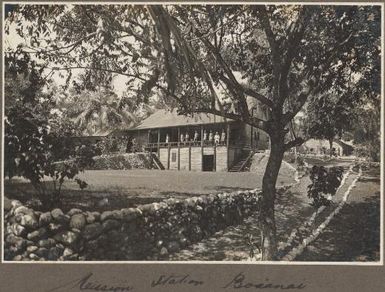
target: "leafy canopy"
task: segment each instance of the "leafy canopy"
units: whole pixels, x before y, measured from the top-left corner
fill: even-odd
[[[150,97],[156,94],[164,99],[167,105],[177,107],[182,113],[209,112],[243,121],[260,128],[271,134],[278,132],[283,135],[286,126],[308,100],[332,89],[338,94],[347,90],[348,84],[352,84],[352,76],[356,76],[353,83],[359,85],[355,91],[367,90],[378,91],[378,72],[372,69],[379,63],[380,37],[380,6],[274,5],[162,5],[20,5],[7,18],[7,30],[12,23],[16,25],[19,34],[28,39],[28,44],[18,50],[26,51],[43,61],[44,70],[65,71],[69,77],[72,70],[81,69],[92,76],[101,71],[127,77],[127,89],[138,103],[147,103]],[[271,111],[269,122],[251,116],[251,105],[261,103]]]

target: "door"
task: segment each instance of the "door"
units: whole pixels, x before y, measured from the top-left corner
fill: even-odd
[[[203,155],[203,171],[213,171],[214,169],[214,155]]]

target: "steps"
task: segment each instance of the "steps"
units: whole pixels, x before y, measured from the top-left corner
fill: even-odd
[[[152,161],[154,165],[157,169],[164,170],[165,170],[165,168],[155,153],[151,153]]]
[[[254,153],[255,152],[251,151],[246,155],[242,156],[229,170],[229,172],[236,172],[249,171],[250,163]]]

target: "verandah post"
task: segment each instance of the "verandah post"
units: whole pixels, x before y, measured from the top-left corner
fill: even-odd
[[[203,126],[201,126],[201,137],[200,135],[201,143],[201,169],[203,172],[203,156],[204,152],[203,147],[204,143],[203,136]]]
[[[158,129],[158,134],[157,145],[157,149],[158,159],[160,156],[160,129]]]
[[[180,142],[181,144],[180,136],[181,138],[180,133],[180,129],[178,126],[178,145],[177,143],[178,147],[178,155],[177,160],[178,158],[177,165],[177,169],[180,170]]]
[[[229,170],[229,143],[230,129],[230,125],[228,122],[226,125],[226,143],[227,159],[227,170]]]

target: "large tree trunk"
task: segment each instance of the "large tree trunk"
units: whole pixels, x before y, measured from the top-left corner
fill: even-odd
[[[274,209],[276,194],[276,184],[279,171],[282,162],[284,151],[284,138],[276,136],[277,137],[271,137],[271,141],[270,154],[263,179],[262,190],[263,194],[261,204],[260,214],[259,218],[262,230],[261,229],[262,241],[262,260],[274,260],[277,252],[276,231]]]

